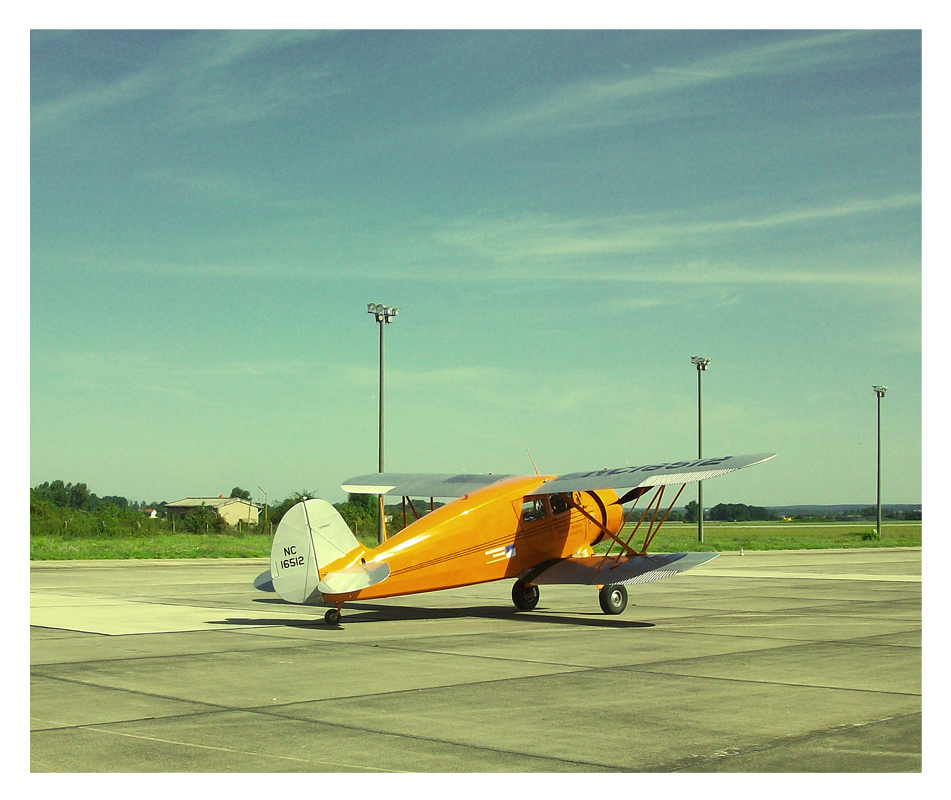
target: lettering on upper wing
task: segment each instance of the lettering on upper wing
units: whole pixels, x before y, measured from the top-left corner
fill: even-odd
[[[705,466],[715,466],[733,457],[725,456],[706,459],[699,459],[692,461],[681,461],[662,464],[651,464],[580,473],[574,473],[562,476],[554,480],[561,480],[608,476],[632,474],[640,472],[652,472],[660,470],[675,470]]]

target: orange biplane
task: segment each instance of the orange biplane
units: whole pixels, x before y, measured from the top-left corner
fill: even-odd
[[[324,500],[308,499],[294,506],[282,518],[272,544],[269,569],[253,582],[258,589],[275,592],[288,603],[331,606],[324,616],[327,624],[339,624],[343,603],[433,591],[505,579],[515,579],[511,597],[518,610],[532,610],[538,604],[540,584],[584,584],[598,587],[601,609],[608,614],[620,614],[627,605],[627,585],[669,577],[712,560],[718,553],[647,554],[647,550],[687,483],[705,480],[768,460],[776,454],[757,454],[652,464],[554,476],[440,475],[379,473],[352,478],[341,487],[351,493],[402,496],[416,520],[374,549],[360,544],[337,511]],[[413,498],[457,498],[420,517],[411,499]],[[637,499],[655,490],[631,531],[622,536],[626,523],[634,518]],[[666,486],[681,486],[665,511],[662,502]],[[608,541],[608,551],[596,555],[593,546]],[[635,537],[646,524],[642,545],[634,546]],[[627,515],[622,508],[633,500],[635,504]]]

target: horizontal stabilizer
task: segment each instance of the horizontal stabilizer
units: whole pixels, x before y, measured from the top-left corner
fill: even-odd
[[[270,570],[268,570],[257,576],[253,583],[255,589],[267,592],[276,592]]]
[[[371,494],[416,497],[462,497],[510,476],[487,474],[456,474],[396,473],[374,473],[349,479],[340,487],[346,492],[358,494]]]
[[[655,554],[626,557],[602,556],[560,559],[536,575],[528,575],[527,581],[537,585],[558,584],[605,585],[614,584],[631,584],[648,582],[672,576],[713,560],[719,553],[690,553]]]
[[[374,564],[360,564],[338,571],[327,573],[319,583],[317,589],[323,595],[344,594],[361,590],[379,583],[386,579],[390,573],[389,567],[385,562]]]

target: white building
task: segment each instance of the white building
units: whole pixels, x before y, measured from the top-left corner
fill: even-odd
[[[257,504],[240,498],[228,498],[220,497],[188,497],[175,502],[166,504],[166,511],[169,518],[182,517],[194,509],[203,506],[214,510],[228,525],[233,527],[240,522],[246,524],[256,524],[261,507]]]

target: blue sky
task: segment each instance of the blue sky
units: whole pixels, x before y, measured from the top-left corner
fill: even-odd
[[[883,402],[883,502],[920,503],[922,491],[922,50],[917,31],[360,31],[33,31],[30,45],[30,481],[85,481],[93,492],[149,501],[265,488],[272,502],[305,489],[337,502],[344,479],[377,469],[378,329],[365,307],[375,301],[403,308],[386,333],[386,467],[393,471],[528,473],[531,455],[541,472],[561,473],[696,455],[697,375],[691,355],[712,359],[703,379],[704,455],[777,452],[770,463],[705,484],[705,504],[875,503],[875,383],[890,387]]]

